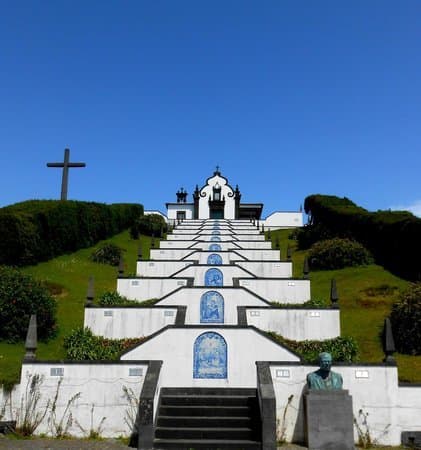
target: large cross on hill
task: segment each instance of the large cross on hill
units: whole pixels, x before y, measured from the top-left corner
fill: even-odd
[[[64,155],[64,163],[47,163],[47,167],[63,168],[62,177],[61,200],[67,200],[68,182],[68,172],[69,168],[86,167],[86,163],[79,163],[81,162],[73,163],[69,162],[70,156],[70,150],[66,148]]]

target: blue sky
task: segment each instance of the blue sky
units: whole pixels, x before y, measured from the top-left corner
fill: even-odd
[[[245,202],[264,201],[264,216],[274,210],[297,210],[307,195],[317,193],[346,196],[367,209],[409,208],[421,215],[421,113],[421,2],[417,0],[305,1],[288,0],[264,1],[231,0],[195,1],[173,0],[133,1],[19,1],[1,1],[0,34],[0,206],[32,198],[59,198],[61,170],[46,168],[46,163],[62,160],[64,147],[70,147],[72,161],[86,161],[87,167],[70,171],[69,198],[105,202],[142,202],[147,209],[163,209],[165,201],[175,201],[175,192],[181,185],[191,193],[196,183],[202,185],[218,163],[232,185],[239,184]]]

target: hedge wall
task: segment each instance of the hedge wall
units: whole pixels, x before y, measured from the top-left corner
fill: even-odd
[[[304,206],[306,212],[310,217],[310,225],[303,231],[302,242],[308,244],[319,235],[326,235],[351,238],[357,240],[371,252],[378,263],[397,275],[410,280],[421,280],[421,219],[416,217],[412,213],[404,211],[384,211],[370,212],[358,206],[349,199],[322,195],[311,195],[306,198]]]
[[[109,205],[91,202],[44,200],[31,200],[0,208],[0,264],[20,266],[36,263],[50,259],[59,255],[93,245],[100,240],[105,239],[130,227],[136,218],[143,214],[143,206],[138,204],[113,204]]]

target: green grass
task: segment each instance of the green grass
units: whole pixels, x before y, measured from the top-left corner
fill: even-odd
[[[408,283],[376,265],[332,271],[310,272],[312,299],[329,299],[331,278],[336,278],[340,300],[342,335],[351,336],[356,339],[360,347],[361,361],[368,362],[382,362],[383,355],[379,334],[393,302]],[[46,343],[39,343],[37,357],[44,360],[51,359],[55,360],[64,358],[63,339],[70,331],[83,323],[84,306],[88,279],[90,275],[94,276],[96,297],[104,291],[116,290],[117,268],[92,262],[88,259],[94,248],[89,248],[23,269],[37,278],[52,283],[57,283],[63,287],[63,292],[56,296],[58,303],[58,319],[59,331],[57,337]],[[8,385],[19,380],[21,365],[24,354],[24,345],[0,342],[0,383]],[[127,274],[134,274],[136,265],[138,242],[131,240],[127,231],[97,244],[94,249],[104,242],[111,242],[125,249],[124,257]],[[421,356],[412,356],[396,354],[399,370],[400,381],[421,382]],[[295,242],[288,239],[291,230],[281,230],[271,233],[272,241],[279,235],[282,260],[286,257],[287,244],[295,248]],[[305,252],[301,251],[293,251],[294,277],[301,277]],[[143,258],[149,258],[150,238],[141,236]]]
[[[23,271],[32,275],[39,280],[62,285],[63,292],[56,296],[58,307],[57,315],[58,323],[58,335],[47,343],[39,342],[37,352],[37,358],[44,360],[55,360],[64,358],[63,339],[73,329],[83,325],[84,307],[89,276],[93,276],[95,280],[95,291],[96,297],[105,291],[112,291],[116,289],[117,276],[118,268],[90,261],[90,256],[93,250],[106,242],[111,242],[124,249],[125,274],[134,274],[136,266],[138,242],[130,239],[128,230],[104,241],[100,241],[95,247],[80,250],[74,253],[61,256],[46,262],[24,268]],[[20,376],[20,370],[24,353],[24,343],[10,344],[0,341],[0,383],[9,386],[12,382],[17,382]],[[149,258],[150,237],[141,236],[143,258]]]
[[[330,282],[332,278],[336,278],[341,312],[341,335],[354,337],[359,345],[360,351],[360,361],[365,362],[381,362],[384,357],[380,337],[383,326],[384,318],[389,315],[392,303],[398,298],[400,292],[406,289],[409,283],[393,275],[380,266],[374,264],[366,266],[338,270],[310,272],[312,299],[330,299]],[[286,250],[289,244],[293,249],[294,277],[302,277],[303,262],[307,252],[296,250],[296,242],[289,239],[290,230],[281,230],[270,233],[274,249],[276,236],[279,236],[282,259],[286,258]],[[399,377],[400,381],[421,382],[421,356],[412,356],[395,353],[395,357],[397,361],[399,370]]]

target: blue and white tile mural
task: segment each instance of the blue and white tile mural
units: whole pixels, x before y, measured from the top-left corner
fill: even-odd
[[[221,240],[222,239],[218,236],[212,236],[211,238],[211,242],[220,242]]]
[[[220,235],[220,231],[214,230],[213,232],[212,230],[212,235]]]
[[[221,251],[221,246],[218,244],[212,244],[209,246],[209,250],[212,251]]]
[[[212,265],[222,265],[223,261],[221,256],[217,254],[210,254],[207,259],[207,264]]]
[[[223,296],[219,293],[215,291],[208,291],[202,295],[200,303],[200,323],[224,323],[224,301]]]
[[[220,334],[213,332],[206,332],[199,336],[196,340],[194,344],[193,354],[194,358],[193,365],[193,378],[227,378],[227,345],[225,339]]]
[[[218,269],[214,268],[210,268],[212,269],[207,270],[205,274],[205,286],[223,286],[223,276],[222,272]]]

